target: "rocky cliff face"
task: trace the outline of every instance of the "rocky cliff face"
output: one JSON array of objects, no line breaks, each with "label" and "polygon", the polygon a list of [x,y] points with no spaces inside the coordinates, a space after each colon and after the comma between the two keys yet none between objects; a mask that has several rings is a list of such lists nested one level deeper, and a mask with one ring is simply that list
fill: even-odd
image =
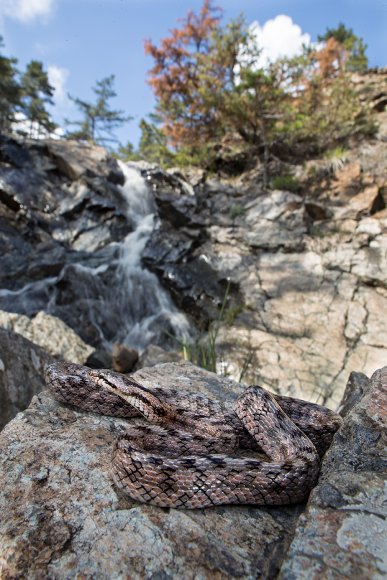
[{"label": "rocky cliff face", "polygon": [[196,184],[194,196],[164,187],[156,190],[156,201],[160,209],[161,225],[153,234],[144,254],[145,263],[159,276],[180,307],[202,322],[214,317],[214,303],[220,305],[230,279],[232,300],[225,312],[225,321],[217,340],[225,371],[237,379],[247,360],[248,366],[244,380],[248,383],[264,383],[274,390],[295,396],[305,396],[333,405],[340,401],[348,373],[354,369],[369,373],[385,362],[387,338],[381,312],[387,312],[387,193],[386,173],[380,175],[369,166],[373,153],[377,151],[381,164],[380,150],[387,152],[383,134],[363,151],[351,152],[342,168],[322,170],[320,187],[325,186],[320,193],[309,194],[311,164],[298,168],[303,191],[297,194],[285,191],[262,191],[254,182],[254,174],[244,175],[244,180],[224,183],[211,179]]}]

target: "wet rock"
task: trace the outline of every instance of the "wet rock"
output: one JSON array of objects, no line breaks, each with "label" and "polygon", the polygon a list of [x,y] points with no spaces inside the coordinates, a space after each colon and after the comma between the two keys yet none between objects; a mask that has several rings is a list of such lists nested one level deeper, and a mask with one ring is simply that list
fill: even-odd
[{"label": "wet rock", "polygon": [[18,413],[27,408],[33,396],[44,388],[44,365],[53,360],[48,353],[19,334],[0,328],[0,430]]},{"label": "wet rock", "polygon": [[134,368],[139,358],[138,352],[134,349],[121,344],[113,344],[112,357],[112,368],[116,371],[122,373],[127,373],[131,372]]},{"label": "wet rock", "polygon": [[13,165],[13,166],[21,168],[31,163],[31,155],[29,151],[24,147],[17,140],[1,135],[0,138],[0,160],[1,162]]},{"label": "wet rock", "polygon": [[[102,348],[101,328],[110,314],[102,302],[112,295],[111,285],[119,273],[119,244],[134,228],[127,216],[127,201],[117,184],[124,182],[124,177],[116,161],[109,157],[103,149],[70,142],[21,143],[2,138],[0,151],[0,309],[33,317],[50,303],[50,311],[71,327],[87,342]],[[113,316],[106,333],[112,339],[117,328],[117,317]]]},{"label": "wet rock", "polygon": [[[334,441],[324,460],[318,485],[312,492],[306,510],[299,520],[294,537],[278,577],[285,580],[296,578],[312,580],[338,577],[366,579],[371,578],[384,578],[387,572],[387,532],[385,504],[385,488],[387,467],[384,456],[387,443],[387,367],[375,372],[367,389],[364,377],[352,377],[349,388],[360,381],[357,390],[365,393],[346,416],[344,424]],[[346,400],[351,399],[351,393],[346,393]]]},{"label": "wet rock", "polygon": [[[48,577],[65,578],[82,574],[88,577],[109,578],[119,576],[137,579],[154,577],[215,578],[274,578],[288,546],[300,510],[299,506],[279,508],[260,508],[249,506],[219,507],[188,512],[172,509],[164,509],[137,503],[123,495],[113,486],[110,474],[111,448],[115,437],[114,428],[124,421],[80,411],[58,404],[47,391],[36,397],[27,411],[19,416],[4,429],[0,436],[0,508],[2,516],[0,526],[0,557],[2,577]],[[139,371],[133,376],[145,385],[173,386],[201,392],[220,399],[228,399],[242,390],[239,385],[186,363],[163,365]]]},{"label": "wet rock", "polygon": [[84,364],[94,350],[95,349],[82,341],[79,336],[61,320],[42,311],[38,312],[36,316],[31,319],[24,315],[4,311],[0,311],[0,327],[18,333],[42,348],[48,353],[52,355],[74,363]]},{"label": "wet rock", "polygon": [[190,195],[192,196],[194,192],[192,187],[186,180],[182,179],[179,175],[172,172],[163,171],[160,167],[154,166],[149,168],[144,169],[143,173],[156,198],[159,196],[167,195],[171,195],[176,198],[180,196]]}]

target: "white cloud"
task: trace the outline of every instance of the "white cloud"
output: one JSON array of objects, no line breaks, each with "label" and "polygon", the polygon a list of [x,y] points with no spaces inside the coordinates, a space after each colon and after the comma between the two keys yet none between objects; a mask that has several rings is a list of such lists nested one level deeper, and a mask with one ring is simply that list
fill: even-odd
[{"label": "white cloud", "polygon": [[258,46],[262,51],[259,62],[259,66],[264,66],[280,57],[286,56],[291,57],[300,53],[302,49],[303,44],[309,45],[312,39],[308,33],[303,33],[300,27],[292,21],[291,17],[284,15],[278,15],[273,19],[269,20],[262,26],[256,21],[251,24],[250,29],[256,40]]},{"label": "white cloud", "polygon": [[54,6],[54,0],[0,0],[0,16],[4,17],[5,16],[24,22],[28,22],[36,18],[49,16]]},{"label": "white cloud", "polygon": [[66,104],[68,100],[67,93],[66,85],[69,74],[69,72],[67,69],[54,65],[49,65],[47,70],[49,82],[55,89],[54,98],[57,104],[61,105]]}]

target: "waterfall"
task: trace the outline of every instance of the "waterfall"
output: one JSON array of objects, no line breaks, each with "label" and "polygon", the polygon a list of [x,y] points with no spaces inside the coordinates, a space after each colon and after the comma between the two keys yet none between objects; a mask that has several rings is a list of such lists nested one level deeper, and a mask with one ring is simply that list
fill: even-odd
[{"label": "waterfall", "polygon": [[121,245],[118,271],[125,287],[124,297],[120,297],[125,315],[120,332],[120,342],[141,350],[148,344],[156,339],[155,333],[166,331],[174,334],[181,339],[189,337],[189,326],[186,317],[175,308],[167,292],[162,288],[156,275],[143,268],[141,264],[141,256],[147,242],[154,228],[157,215],[154,199],[144,179],[137,170],[119,161],[120,168],[125,177],[125,184],[120,188],[127,203],[127,218],[135,224],[135,230],[129,234]]},{"label": "waterfall", "polygon": [[174,334],[180,341],[189,337],[189,325],[185,316],[177,310],[165,289],[161,286],[157,276],[141,266],[141,255],[157,221],[156,207],[151,191],[138,170],[119,161],[120,168],[125,177],[124,185],[119,187],[126,204],[127,221],[133,225],[133,230],[122,242],[112,242],[96,252],[77,252],[71,249],[66,255],[66,262],[59,274],[30,282],[16,290],[0,290],[0,309],[16,312],[32,316],[42,309],[68,323],[86,342],[110,350],[113,343],[118,342],[132,347],[141,352],[150,343],[161,345],[172,344],[169,335]]}]

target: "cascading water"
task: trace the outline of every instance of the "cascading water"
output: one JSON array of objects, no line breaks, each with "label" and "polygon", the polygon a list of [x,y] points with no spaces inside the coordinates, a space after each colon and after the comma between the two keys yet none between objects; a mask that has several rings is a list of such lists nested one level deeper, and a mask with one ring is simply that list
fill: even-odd
[{"label": "cascading water", "polygon": [[141,351],[150,343],[162,345],[170,342],[169,335],[173,334],[180,340],[189,337],[189,326],[186,317],[177,310],[155,275],[141,266],[141,254],[155,225],[156,209],[152,195],[144,179],[136,169],[119,162],[120,167],[125,177],[125,184],[119,188],[126,203],[127,221],[133,225],[133,229],[122,242],[111,242],[98,251],[90,252],[71,251],[67,256],[65,264],[59,274],[30,282],[18,290],[0,290],[0,309],[22,313],[32,316],[41,309],[61,318],[73,328],[87,341],[97,346],[110,349],[114,342],[125,344]]},{"label": "cascading water", "polygon": [[156,275],[141,267],[141,255],[155,225],[156,211],[154,200],[143,178],[137,170],[119,162],[120,167],[125,177],[125,184],[120,188],[127,202],[128,217],[135,225],[134,231],[127,236],[120,248],[120,256],[119,275],[125,283],[124,295],[120,298],[120,302],[125,302],[125,320],[120,330],[120,342],[141,350],[155,339],[155,330],[164,326],[164,330],[171,332],[181,339],[189,337],[189,326],[186,317],[175,308],[169,296],[161,286]]}]

